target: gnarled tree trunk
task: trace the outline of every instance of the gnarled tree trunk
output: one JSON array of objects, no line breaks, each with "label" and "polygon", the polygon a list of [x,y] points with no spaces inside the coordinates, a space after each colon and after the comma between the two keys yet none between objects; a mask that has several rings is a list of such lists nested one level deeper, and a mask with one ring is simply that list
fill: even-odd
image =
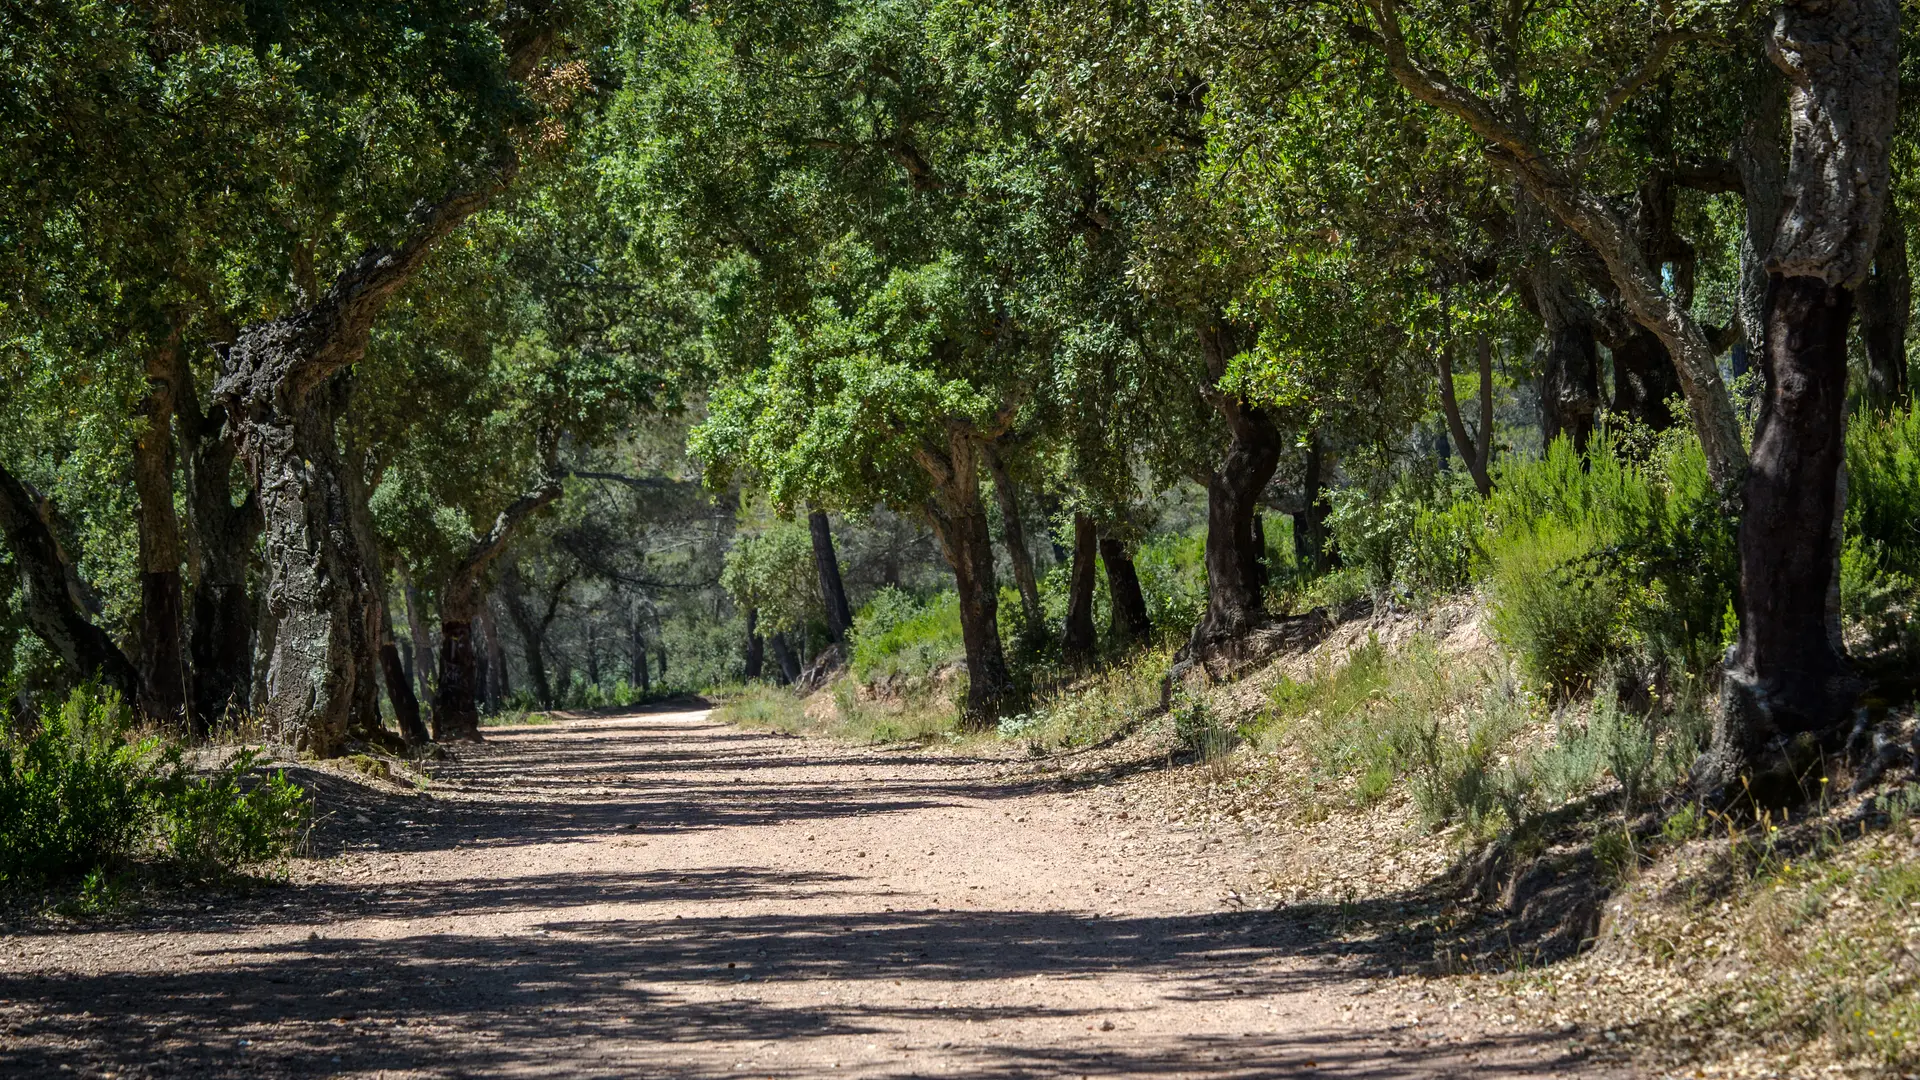
[{"label": "gnarled tree trunk", "polygon": [[984,729],[996,720],[1015,692],[998,629],[998,593],[988,516],[980,498],[979,465],[980,436],[966,422],[949,421],[944,445],[926,444],[916,452],[916,459],[933,481],[933,493],[924,510],[944,556],[954,573],[970,681],[962,724],[973,730]]},{"label": "gnarled tree trunk", "polygon": [[223,347],[216,395],[233,423],[241,459],[258,494],[265,524],[268,604],[278,625],[266,677],[265,719],[286,741],[322,757],[338,754],[373,678],[372,650],[359,641],[373,599],[369,591],[373,580],[352,522],[353,511],[336,440],[336,406],[329,383],[364,354],[373,321],[388,299],[415,273],[433,247],[485,203],[490,191],[463,192],[420,212],[399,248],[372,250],[345,269],[327,291],[303,310],[242,329],[235,341]]},{"label": "gnarled tree trunk", "polygon": [[1593,313],[1553,253],[1544,251],[1536,256],[1529,291],[1536,314],[1542,320],[1544,335],[1538,350],[1542,434],[1545,445],[1564,436],[1578,452],[1585,453],[1600,401],[1599,366]]},{"label": "gnarled tree trunk", "polygon": [[790,685],[799,678],[801,666],[796,654],[784,632],[776,632],[768,640],[776,661],[776,669],[779,685]]},{"label": "gnarled tree trunk", "polygon": [[1898,13],[1895,0],[1789,0],[1776,21],[1771,53],[1789,80],[1793,141],[1782,212],[1768,258],[1767,339],[1762,363],[1767,385],[1757,424],[1740,528],[1740,635],[1723,683],[1722,708],[1697,778],[1710,785],[1729,786],[1783,738],[1833,729],[1849,710],[1858,687],[1829,632],[1829,607],[1836,580],[1847,373],[1847,329],[1856,291],[1868,276],[1884,216],[1897,85]]},{"label": "gnarled tree trunk", "polygon": [[1282,447],[1281,435],[1268,413],[1218,390],[1215,385],[1225,373],[1228,362],[1241,350],[1237,332],[1219,319],[1200,326],[1199,339],[1209,378],[1204,394],[1226,423],[1231,438],[1224,457],[1207,478],[1208,528],[1203,555],[1209,583],[1207,609],[1188,648],[1195,650],[1240,637],[1265,621],[1262,554],[1253,532],[1258,499],[1277,469]]},{"label": "gnarled tree trunk", "polygon": [[187,645],[191,663],[193,723],[196,731],[204,732],[251,706],[256,598],[249,595],[248,570],[262,524],[256,495],[249,489],[237,505],[234,501],[236,447],[223,406],[202,410],[183,354],[176,354],[174,405],[184,452],[188,519],[190,527],[188,555],[194,567],[192,593],[187,619]]},{"label": "gnarled tree trunk", "polygon": [[1068,598],[1061,649],[1063,657],[1071,663],[1086,663],[1092,659],[1096,650],[1096,632],[1093,614],[1096,587],[1097,529],[1091,516],[1077,512],[1074,517],[1074,540],[1072,548]]},{"label": "gnarled tree trunk", "polygon": [[75,578],[32,492],[5,468],[0,466],[0,533],[4,535],[19,577],[21,604],[29,625],[53,653],[83,676],[96,677],[131,703],[138,698],[140,679],[134,667],[109,636],[92,623],[72,584]]}]

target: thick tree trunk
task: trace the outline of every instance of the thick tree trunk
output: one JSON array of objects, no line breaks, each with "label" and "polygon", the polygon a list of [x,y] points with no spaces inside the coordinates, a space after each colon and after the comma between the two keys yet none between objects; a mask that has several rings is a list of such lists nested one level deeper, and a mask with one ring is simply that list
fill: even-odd
[{"label": "thick tree trunk", "polygon": [[1867,357],[1867,383],[1864,394],[1870,407],[1881,411],[1906,405],[1910,399],[1906,337],[1911,316],[1913,296],[1907,258],[1905,229],[1889,199],[1889,209],[1870,275],[1859,291],[1860,331]]},{"label": "thick tree trunk", "polygon": [[265,524],[268,604],[278,624],[268,668],[264,720],[295,747],[323,756],[337,754],[378,670],[371,646],[360,639],[371,603],[370,574],[354,531],[335,430],[336,404],[329,383],[364,354],[374,320],[389,298],[412,277],[434,246],[486,202],[490,189],[457,194],[415,215],[408,238],[396,249],[372,249],[340,274],[330,289],[305,309],[242,329],[235,341],[221,348],[221,374],[215,393],[234,425],[240,456],[257,491]]},{"label": "thick tree trunk", "polygon": [[1268,413],[1218,391],[1213,384],[1225,374],[1227,363],[1240,350],[1234,329],[1217,322],[1202,326],[1199,337],[1210,380],[1204,392],[1225,421],[1231,437],[1224,458],[1208,477],[1208,529],[1203,556],[1208,577],[1208,607],[1189,647],[1201,648],[1240,637],[1265,621],[1260,548],[1255,541],[1254,522],[1260,496],[1277,469],[1282,446],[1281,435]]},{"label": "thick tree trunk", "polygon": [[1895,0],[1789,0],[1776,20],[1772,54],[1792,85],[1790,108],[1794,139],[1781,216],[1768,258],[1766,393],[1756,431],[1740,529],[1740,635],[1723,683],[1722,709],[1697,778],[1714,787],[1727,788],[1787,736],[1832,731],[1851,707],[1858,688],[1830,631],[1829,612],[1836,582],[1847,368],[1847,328],[1856,289],[1867,279],[1885,212],[1897,83],[1898,13]]},{"label": "thick tree trunk", "polygon": [[1545,332],[1538,351],[1541,419],[1543,442],[1550,445],[1555,438],[1566,437],[1577,452],[1585,453],[1600,401],[1599,366],[1593,314],[1553,252],[1543,251],[1537,255],[1530,282],[1531,300]]},{"label": "thick tree trunk", "polygon": [[767,639],[776,660],[777,676],[780,685],[790,685],[799,678],[801,667],[799,661],[784,632],[777,632]]},{"label": "thick tree trunk", "polygon": [[915,457],[933,481],[934,493],[926,505],[927,517],[942,551],[954,573],[968,667],[969,683],[963,725],[974,730],[983,730],[996,721],[1013,696],[1014,687],[1001,642],[998,625],[998,592],[988,517],[979,496],[979,436],[966,424],[950,421],[944,446],[923,446]]},{"label": "thick tree trunk", "polygon": [[440,636],[438,677],[433,710],[433,738],[437,741],[480,741],[476,686],[477,675],[471,618],[455,620],[443,617]]},{"label": "thick tree trunk", "polygon": [[130,703],[138,699],[140,680],[136,669],[106,633],[92,623],[72,586],[71,571],[34,495],[4,467],[0,467],[0,526],[19,577],[20,605],[29,625],[54,654],[84,677],[96,677]]},{"label": "thick tree trunk", "polygon": [[1736,313],[1749,364],[1762,362],[1766,348],[1768,275],[1765,263],[1778,225],[1785,179],[1785,153],[1781,141],[1786,103],[1785,85],[1777,70],[1768,65],[1760,82],[1747,96],[1748,113],[1733,152],[1733,161],[1741,176],[1744,207],[1744,228],[1739,240]]},{"label": "thick tree trunk", "polygon": [[174,375],[180,366],[178,331],[149,354],[147,370],[148,391],[140,406],[143,424],[134,439],[132,476],[138,503],[137,519],[140,567],[141,606],[136,663],[141,677],[140,706],[150,720],[180,729],[188,726],[188,670],[186,662],[181,532],[175,510],[173,480],[175,461],[172,432],[175,399],[181,390]]},{"label": "thick tree trunk", "polygon": [[746,629],[744,666],[746,679],[760,678],[763,673],[764,657],[764,640],[758,631],[758,608],[747,608],[745,615]]},{"label": "thick tree trunk", "polygon": [[836,643],[844,643],[847,631],[851,626],[851,614],[847,594],[834,547],[828,514],[821,510],[812,510],[808,517],[817,575],[825,609],[830,637]]},{"label": "thick tree trunk", "polygon": [[1301,569],[1312,574],[1322,574],[1338,565],[1337,553],[1330,549],[1330,531],[1327,525],[1330,508],[1327,500],[1326,465],[1318,436],[1316,432],[1309,437],[1302,497],[1302,510],[1293,516],[1293,539],[1295,563]]},{"label": "thick tree trunk", "polygon": [[[375,464],[358,446],[351,432],[341,438],[343,457],[340,475],[352,540],[358,550],[357,563],[368,576],[359,589],[366,602],[349,625],[349,637],[355,670],[370,676],[356,681],[349,722],[349,736],[375,739],[383,730],[379,709],[380,643],[386,628],[386,589],[385,562],[379,551],[369,501],[372,486],[378,483],[377,476],[369,478],[364,471]],[[344,370],[335,375],[330,388],[334,395],[334,416],[339,417],[348,414],[352,370]]]},{"label": "thick tree trunk", "polygon": [[176,368],[176,407],[186,463],[187,506],[191,528],[188,554],[195,568],[187,634],[191,664],[194,726],[204,732],[251,707],[256,599],[249,595],[247,573],[261,526],[257,500],[250,490],[238,505],[233,502],[235,446],[227,427],[225,409],[218,407],[203,413],[191,384],[190,371],[183,358]]},{"label": "thick tree trunk", "polygon": [[1077,512],[1074,517],[1074,540],[1072,550],[1068,598],[1062,642],[1062,656],[1070,663],[1081,664],[1091,661],[1096,651],[1096,632],[1094,620],[1094,606],[1096,579],[1097,529],[1091,516]]},{"label": "thick tree trunk", "polygon": [[1031,551],[1028,544],[1016,489],[1005,465],[995,448],[988,444],[982,451],[992,482],[1004,525],[1004,539],[1010,565],[1022,603],[1022,611],[1028,637],[1036,642],[1045,634],[1045,623]]},{"label": "thick tree trunk", "polygon": [[1117,642],[1143,642],[1151,636],[1152,624],[1134,562],[1125,544],[1111,536],[1103,535],[1099,541],[1100,558],[1106,570],[1111,602],[1110,637]]}]

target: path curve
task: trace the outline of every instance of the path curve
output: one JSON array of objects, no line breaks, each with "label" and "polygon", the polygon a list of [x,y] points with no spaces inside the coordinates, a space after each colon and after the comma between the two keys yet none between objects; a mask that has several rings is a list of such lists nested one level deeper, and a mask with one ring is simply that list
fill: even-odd
[{"label": "path curve", "polygon": [[1483,1033],[1473,1018],[1423,1006],[1304,948],[1285,918],[1236,910],[1225,888],[1244,853],[1190,836],[1134,829],[1101,813],[1090,794],[1037,789],[1006,778],[1006,763],[742,731],[695,711],[574,720],[499,731],[440,770],[430,797],[350,809],[325,822],[290,883],[202,912],[166,912],[91,933],[25,932],[0,939],[0,1076],[457,1078],[461,1077],[1397,1077],[1569,1075],[1579,1072],[1545,1035]]}]

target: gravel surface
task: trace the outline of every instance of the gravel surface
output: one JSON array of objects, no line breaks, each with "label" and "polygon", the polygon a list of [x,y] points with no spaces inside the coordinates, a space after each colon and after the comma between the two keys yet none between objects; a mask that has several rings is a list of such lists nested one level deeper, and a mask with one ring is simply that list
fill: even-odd
[{"label": "gravel surface", "polygon": [[489,741],[438,767],[428,796],[341,784],[323,790],[312,858],[296,860],[289,882],[195,910],[156,910],[93,928],[30,923],[0,936],[0,1076],[413,1077],[1389,1077],[1601,1075],[1565,1037],[1435,1003],[1414,980],[1381,977],[1348,965],[1311,926],[1281,913],[1245,910],[1238,890],[1255,858],[1238,840],[1117,818],[1108,790],[1035,781],[1012,763],[919,749],[880,749],[741,731],[694,712],[654,712],[489,731]]}]

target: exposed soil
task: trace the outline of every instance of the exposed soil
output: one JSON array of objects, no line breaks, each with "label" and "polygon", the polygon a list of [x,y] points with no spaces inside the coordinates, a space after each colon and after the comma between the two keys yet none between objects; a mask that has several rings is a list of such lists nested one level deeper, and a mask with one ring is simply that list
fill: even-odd
[{"label": "exposed soil", "polygon": [[1602,1075],[1577,1038],[1446,1005],[1375,957],[1346,957],[1328,924],[1248,903],[1244,882],[1273,870],[1240,838],[1121,818],[1109,790],[1032,776],[1014,763],[925,750],[877,749],[740,731],[695,712],[655,712],[489,731],[490,741],[440,765],[428,794],[336,783],[318,792],[326,817],[287,882],[194,910],[157,910],[94,928],[32,923],[0,937],[0,1076],[333,1076],[360,1077],[560,1076],[1393,1077]]}]

